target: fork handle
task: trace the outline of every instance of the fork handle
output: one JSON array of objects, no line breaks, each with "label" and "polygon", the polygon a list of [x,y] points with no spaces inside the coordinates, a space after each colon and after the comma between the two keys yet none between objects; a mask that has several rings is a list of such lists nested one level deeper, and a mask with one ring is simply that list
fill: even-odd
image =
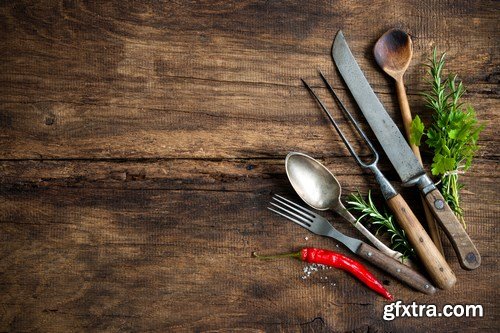
[{"label": "fork handle", "polygon": [[362,233],[375,247],[383,253],[392,258],[401,262],[402,262],[403,258],[403,257],[402,253],[393,250],[383,243],[374,235],[359,222],[354,223],[354,227]]},{"label": "fork handle", "polygon": [[387,200],[388,205],[394,214],[399,224],[404,230],[410,242],[431,278],[440,289],[450,289],[456,282],[456,277],[444,258],[422,226],[402,196],[398,194]]},{"label": "fork handle", "polygon": [[363,258],[374,265],[388,273],[399,280],[405,283],[413,288],[426,294],[434,294],[436,290],[429,280],[428,280],[418,272],[383,253],[371,246],[363,242],[359,247],[356,253]]}]

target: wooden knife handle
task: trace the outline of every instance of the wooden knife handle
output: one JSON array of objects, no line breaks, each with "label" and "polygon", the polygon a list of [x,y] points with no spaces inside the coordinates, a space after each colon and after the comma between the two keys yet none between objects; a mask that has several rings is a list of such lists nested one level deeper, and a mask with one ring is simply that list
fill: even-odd
[{"label": "wooden knife handle", "polygon": [[408,238],[419,258],[434,282],[440,289],[450,289],[456,282],[456,278],[453,272],[414,214],[400,194],[398,194],[386,201],[393,212],[400,225],[405,231]]},{"label": "wooden knife handle", "polygon": [[472,270],[478,268],[481,262],[481,256],[468,235],[462,225],[446,202],[438,189],[434,189],[425,196],[426,201],[429,207],[436,218],[447,235],[459,259],[460,265],[465,269]]},{"label": "wooden knife handle", "polygon": [[381,252],[373,247],[365,243],[364,243],[357,249],[357,254],[368,261],[391,275],[401,281],[407,284],[417,290],[427,294],[434,294],[436,290],[434,286],[423,276],[418,272]]}]

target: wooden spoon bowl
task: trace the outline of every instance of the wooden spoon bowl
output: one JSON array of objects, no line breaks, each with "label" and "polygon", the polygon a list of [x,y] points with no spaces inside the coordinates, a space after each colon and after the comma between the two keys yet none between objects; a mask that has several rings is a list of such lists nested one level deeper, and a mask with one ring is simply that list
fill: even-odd
[{"label": "wooden spoon bowl", "polygon": [[413,50],[412,42],[410,36],[404,31],[397,29],[392,29],[383,34],[376,43],[374,49],[374,53],[375,59],[379,66],[389,75],[397,81],[402,79],[402,77],[409,65],[411,61]]}]

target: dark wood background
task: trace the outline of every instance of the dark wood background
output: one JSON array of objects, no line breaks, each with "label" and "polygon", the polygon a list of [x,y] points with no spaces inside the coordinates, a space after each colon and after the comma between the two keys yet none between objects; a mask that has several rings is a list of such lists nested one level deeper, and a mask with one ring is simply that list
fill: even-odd
[{"label": "dark wood background", "polygon": [[[0,331],[132,331],[305,332],[460,331],[495,332],[499,327],[498,217],[498,156],[499,2],[486,1],[69,1],[1,1],[0,13]],[[369,188],[380,197],[372,176],[359,169],[298,79],[305,78],[326,97],[316,70],[321,68],[346,100],[353,106],[331,62],[330,50],[334,34],[341,28],[369,81],[395,121],[401,124],[393,82],[376,67],[371,50],[378,36],[391,27],[403,28],[413,36],[414,58],[405,78],[412,110],[429,123],[430,116],[419,93],[426,89],[423,66],[434,46],[448,54],[447,69],[460,75],[468,91],[464,99],[476,108],[479,119],[487,125],[479,143],[480,149],[472,169],[461,177],[467,188],[462,192],[468,231],[482,255],[482,267],[471,272],[461,270],[448,241],[444,241],[446,255],[459,280],[453,289],[429,296],[414,292],[375,268],[370,268],[399,300],[429,304],[481,304],[484,308],[484,318],[402,318],[387,322],[382,319],[384,300],[341,271],[329,270],[302,280],[304,264],[293,259],[264,262],[251,258],[251,252],[278,253],[313,245],[348,252],[331,240],[319,238],[265,210],[273,192],[296,198],[284,174],[284,158],[288,151],[303,151],[323,161],[338,177],[346,194],[359,189],[365,194]],[[361,237],[354,229],[332,213],[324,213],[345,234]],[[422,217],[416,190],[403,189],[403,194]],[[397,186],[397,175],[384,157],[380,167]],[[428,167],[432,156],[424,151],[424,159]]]}]

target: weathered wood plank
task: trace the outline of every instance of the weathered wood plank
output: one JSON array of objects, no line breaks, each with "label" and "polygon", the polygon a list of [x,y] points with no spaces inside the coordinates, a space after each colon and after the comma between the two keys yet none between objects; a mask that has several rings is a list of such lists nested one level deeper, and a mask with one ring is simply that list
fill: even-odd
[{"label": "weathered wood plank", "polygon": [[[104,160],[89,161],[85,160],[47,161],[30,160],[18,161],[1,161],[0,166],[0,185],[6,188],[33,188],[68,187],[133,189],[196,190],[216,190],[253,191],[262,189],[263,181],[271,179],[278,184],[287,183],[284,163],[286,153],[273,159],[231,159],[210,160],[202,159],[172,159]],[[364,188],[368,186],[375,187],[371,174],[357,166],[353,158],[349,156],[322,157],[310,151],[311,155],[316,157],[335,174],[343,186],[352,190],[357,186]],[[476,163],[467,173],[460,176],[467,188],[475,185],[480,178],[480,184],[489,184],[480,188],[484,191],[494,191],[494,183],[500,176],[496,160],[476,158]],[[399,180],[393,168],[386,163],[381,168],[398,187]],[[494,192],[483,192],[484,196],[494,195]]]},{"label": "weathered wood plank", "polygon": [[[146,330],[257,327],[266,323],[286,327],[308,322],[319,316],[330,329],[341,331],[366,326],[394,330],[417,322],[421,331],[429,331],[433,322],[414,319],[407,321],[383,322],[380,317],[384,301],[342,272],[331,270],[314,274],[311,279],[302,280],[304,264],[290,260],[262,262],[249,257],[252,251],[271,252],[289,251],[307,245],[332,247],[345,254],[346,249],[333,247],[334,242],[314,236],[264,210],[269,193],[187,190],[117,190],[76,188],[48,189],[5,190],[2,195],[0,215],[2,291],[2,330],[25,330],[38,325],[48,330],[101,329],[125,329]],[[449,260],[460,281],[451,291],[439,292],[439,298],[426,296],[409,290],[378,270],[373,269],[381,279],[390,281],[389,289],[406,302],[414,300],[424,303],[478,303],[492,310],[496,303],[495,296],[484,289],[498,279],[497,264],[498,259],[493,240],[496,220],[490,209],[488,214],[479,213],[469,223],[471,236],[484,235],[476,244],[483,255],[483,264],[479,271],[467,272],[460,269],[456,260]],[[487,313],[484,319],[455,319],[449,322],[451,331],[466,323],[479,326],[491,320],[493,313]],[[336,216],[335,223],[345,234],[356,235],[354,230]],[[262,180],[273,189],[273,179]],[[478,201],[470,200],[470,204],[482,206]],[[450,248],[447,243],[447,254],[451,258]]]},{"label": "weathered wood plank", "polygon": [[[99,79],[111,73],[115,77],[113,64],[124,62],[125,67],[142,69],[144,74],[149,74],[147,65],[157,56],[164,56],[170,68],[178,68],[170,74],[191,72],[207,79],[242,81],[240,60],[253,64],[251,77],[269,78],[269,83],[283,82],[284,77],[275,73],[281,69],[297,68],[293,57],[299,57],[303,54],[319,56],[328,53],[333,34],[341,27],[352,37],[353,47],[365,51],[365,57],[360,57],[360,62],[372,65],[369,48],[378,35],[387,28],[388,22],[403,26],[418,39],[439,40],[454,54],[458,54],[463,61],[455,64],[470,72],[465,76],[481,73],[476,66],[458,65],[473,61],[494,70],[495,64],[484,57],[499,57],[490,53],[496,42],[489,37],[496,36],[497,6],[493,0],[474,3],[456,1],[444,5],[435,1],[420,4],[394,3],[389,5],[383,1],[366,1],[355,4],[338,4],[326,7],[322,2],[312,3],[291,2],[280,4],[261,4],[255,0],[233,5],[222,1],[199,5],[176,3],[134,5],[127,7],[117,4],[79,3],[60,3],[55,1],[51,4],[5,3],[2,8],[5,35],[11,37],[5,42],[21,52],[36,52],[53,62],[82,61],[86,66],[66,67],[64,72],[87,70],[96,73]],[[474,43],[475,49],[486,52],[475,52],[462,49],[463,43]],[[416,54],[421,56],[421,47],[427,49],[428,45],[416,42]],[[379,13],[375,17],[371,11],[358,10],[368,6]],[[40,71],[53,73],[47,63]],[[73,58],[68,55],[82,51],[83,55]],[[454,30],[467,30],[467,34],[457,34]],[[128,46],[133,55],[122,52]],[[403,11],[413,16],[399,17]],[[491,71],[485,70],[482,77],[487,77]],[[47,44],[64,48],[46,48]],[[282,60],[277,67],[273,59]],[[37,42],[46,47],[35,48]],[[234,70],[220,71],[227,66]],[[323,47],[321,51],[310,46]],[[289,76],[293,71],[283,70]],[[367,31],[367,24],[374,28]],[[9,52],[12,57],[20,55]],[[98,69],[88,65],[99,65]],[[455,38],[445,39],[452,34]]]},{"label": "weathered wood plank", "polygon": [[[11,159],[33,158],[180,157],[219,158],[264,157],[305,137],[303,149],[326,146],[314,136],[329,132],[314,127],[324,127],[321,116],[299,82],[300,77],[319,85],[316,71],[318,67],[335,77],[334,86],[341,88],[340,80],[335,76],[329,54],[332,36],[338,28],[344,27],[362,67],[390,113],[399,119],[391,82],[374,65],[371,48],[382,27],[374,29],[368,37],[364,25],[375,22],[370,11],[358,11],[350,6],[324,9],[320,4],[300,5],[302,15],[292,18],[287,16],[298,6],[228,5],[224,3],[188,10],[181,4],[140,6],[136,9],[76,3],[72,5],[55,3],[51,6],[4,5],[1,9],[5,20],[0,77],[1,117],[0,158]],[[494,113],[498,105],[497,98],[485,99],[484,95],[496,97],[498,77],[495,40],[487,36],[497,34],[489,6],[477,4],[477,8],[469,8],[470,14],[459,20],[455,18],[457,5],[440,8],[440,14],[449,16],[457,30],[475,23],[477,32],[456,36],[452,44],[433,35],[440,27],[449,33],[445,20],[436,20],[434,15],[415,21],[415,65],[410,68],[406,79],[414,112],[423,113],[422,99],[414,94],[422,90],[423,67],[416,65],[429,56],[431,46],[446,42],[443,48],[449,54],[450,68],[466,79],[470,102],[477,108],[480,119],[491,124],[483,135],[484,140],[491,138],[498,121]],[[270,18],[283,17],[277,22],[255,23],[253,18],[260,13]],[[390,6],[382,15],[393,15],[403,9],[398,6]],[[439,25],[429,31],[417,27],[431,23]],[[402,6],[422,16],[418,8]],[[282,27],[285,16],[293,21]],[[470,48],[463,49],[464,42],[474,43]],[[382,7],[383,3],[375,3],[373,8]],[[238,22],[228,18],[238,16]],[[214,15],[226,18],[215,20]],[[282,33],[272,34],[276,28]]]},{"label": "weathered wood plank", "polygon": [[[164,2],[97,2],[71,1],[20,1],[0,3],[0,273],[0,331],[121,331],[318,332],[431,331],[458,331],[467,328],[481,332],[494,331],[498,325],[498,220],[500,213],[497,196],[499,142],[496,131],[498,127],[498,2],[492,1],[308,1],[267,2],[255,1]],[[377,187],[372,177],[357,166],[299,81],[302,76],[326,97],[315,69],[322,68],[351,108],[352,103],[334,69],[329,54],[334,33],[342,28],[365,74],[393,118],[400,122],[392,81],[377,68],[370,51],[379,35],[394,25],[407,30],[414,38],[414,59],[406,77],[412,111],[428,122],[431,117],[418,93],[425,88],[423,63],[434,46],[448,53],[448,69],[459,74],[467,89],[466,100],[476,108],[480,120],[486,123],[475,164],[464,178],[463,202],[470,235],[482,255],[483,264],[476,272],[461,271],[447,240],[444,251],[459,279],[455,288],[432,297],[413,292],[378,270],[373,270],[399,299],[427,304],[483,304],[485,318],[422,319],[405,317],[388,323],[381,318],[384,301],[342,272],[331,270],[318,272],[303,281],[303,263],[291,260],[261,262],[249,256],[253,250],[269,253],[290,251],[308,245],[333,248],[345,254],[347,250],[281,219],[265,209],[272,193],[294,196],[285,176],[283,160],[288,151],[303,151],[321,159],[338,177],[346,194],[359,188],[363,193]],[[324,213],[343,233],[360,237],[352,228],[331,213]],[[383,155],[380,168],[397,185],[397,176]],[[419,207],[419,199],[413,189],[400,189],[413,207]],[[429,165],[431,157],[424,149],[424,161]]]},{"label": "weathered wood plank", "polygon": [[[275,90],[239,88],[232,92],[229,86],[215,88],[208,85],[201,87],[191,86],[191,91],[180,94],[194,94],[188,99],[194,106],[179,110],[112,106],[73,105],[62,102],[43,102],[34,104],[7,103],[3,105],[4,128],[1,135],[1,158],[7,159],[112,158],[154,158],[159,157],[174,158],[223,158],[268,157],[291,150],[309,151],[324,155],[340,149],[345,156],[346,151],[317,106],[303,88],[295,88],[292,93],[287,89]],[[498,102],[490,99],[475,99],[474,104],[478,111],[480,119],[487,124],[480,143],[483,155],[497,156],[499,146],[492,141],[498,121],[495,112]],[[194,105],[205,105],[206,98],[218,111],[198,109]],[[288,98],[284,105],[276,98],[277,93]],[[398,110],[390,109],[395,119],[399,119]],[[386,102],[392,97],[384,96],[381,101]],[[427,114],[423,120],[429,120]]]}]

